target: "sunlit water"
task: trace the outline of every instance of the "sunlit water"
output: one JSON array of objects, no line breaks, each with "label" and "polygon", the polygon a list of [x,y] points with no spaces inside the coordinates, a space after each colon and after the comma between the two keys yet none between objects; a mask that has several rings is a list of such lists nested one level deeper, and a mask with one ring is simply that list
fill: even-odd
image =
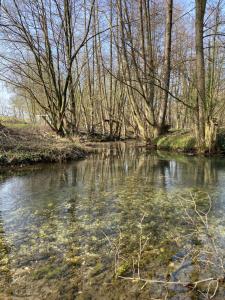
[{"label": "sunlit water", "polygon": [[[35,171],[9,177],[0,181],[0,299],[170,299],[205,299],[216,291],[214,299],[225,299],[225,290],[222,279],[224,275],[225,217],[225,158],[210,159],[149,152],[142,147],[121,143],[107,146],[100,154],[96,154],[83,161],[60,165],[46,165]],[[199,284],[195,290],[192,286],[175,284],[179,281],[191,283],[211,277],[220,278],[219,287],[215,281]],[[207,194],[211,196],[211,208],[207,217],[208,232],[195,211],[192,200],[196,199],[197,209],[204,220],[210,204]],[[144,282],[149,279],[176,283],[170,284]]]}]

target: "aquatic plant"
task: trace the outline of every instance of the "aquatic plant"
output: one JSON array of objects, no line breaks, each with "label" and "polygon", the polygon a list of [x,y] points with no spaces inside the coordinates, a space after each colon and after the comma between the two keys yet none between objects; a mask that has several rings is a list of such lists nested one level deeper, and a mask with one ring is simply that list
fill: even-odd
[{"label": "aquatic plant", "polygon": [[[185,198],[181,195],[177,195],[180,204],[183,209],[183,213],[182,217],[190,226],[189,232],[182,232],[176,236],[171,236],[176,242],[181,244],[184,252],[182,255],[176,254],[172,255],[165,247],[156,249],[148,250],[147,255],[153,258],[152,254],[156,252],[161,262],[166,262],[165,258],[161,257],[161,254],[165,254],[166,257],[170,259],[174,256],[174,261],[169,262],[166,273],[164,270],[164,278],[154,278],[144,269],[146,260],[144,252],[149,240],[148,236],[143,235],[143,225],[145,213],[138,224],[139,232],[137,239],[137,250],[125,254],[122,248],[123,242],[123,233],[119,232],[117,239],[111,240],[105,235],[114,254],[114,268],[116,277],[126,281],[130,281],[134,283],[142,283],[141,290],[143,290],[147,285],[160,284],[167,290],[167,296],[171,287],[181,286],[187,291],[189,290],[196,291],[205,297],[205,299],[213,299],[216,295],[220,286],[224,286],[225,280],[225,256],[221,248],[216,243],[218,238],[213,228],[211,228],[208,221],[212,206],[211,197],[207,197],[208,201],[206,202],[206,197],[201,197],[203,193],[190,194],[190,198]],[[189,279],[181,279],[181,271],[191,266],[194,269],[201,266],[202,269],[194,271]],[[141,276],[142,272],[151,276],[148,278]],[[206,277],[205,274],[209,274],[212,276]],[[195,240],[199,241],[197,244]]]}]

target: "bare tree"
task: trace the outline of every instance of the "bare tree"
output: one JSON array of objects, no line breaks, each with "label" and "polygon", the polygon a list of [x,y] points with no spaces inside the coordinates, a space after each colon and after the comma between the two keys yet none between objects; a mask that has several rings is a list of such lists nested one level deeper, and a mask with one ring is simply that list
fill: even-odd
[{"label": "bare tree", "polygon": [[[5,2],[2,8],[3,14],[3,22],[8,25],[3,28],[4,40],[8,42],[16,53],[16,58],[6,55],[2,56],[2,65],[10,71],[2,75],[2,79],[12,84],[18,88],[26,90],[30,95],[42,108],[47,116],[46,120],[54,131],[61,135],[66,135],[66,114],[68,105],[71,104],[73,112],[75,103],[74,94],[74,81],[72,71],[75,60],[88,39],[94,4],[94,0],[92,1],[90,9],[86,28],[77,39],[75,46],[75,34],[74,29],[75,15],[71,13],[75,7],[75,2],[67,0],[63,2],[57,0],[51,1],[35,1],[27,0],[23,2],[16,0]],[[37,85],[43,90],[46,100],[44,105],[36,92]],[[25,84],[29,78],[30,85]],[[12,77],[12,71],[16,76]]]}]

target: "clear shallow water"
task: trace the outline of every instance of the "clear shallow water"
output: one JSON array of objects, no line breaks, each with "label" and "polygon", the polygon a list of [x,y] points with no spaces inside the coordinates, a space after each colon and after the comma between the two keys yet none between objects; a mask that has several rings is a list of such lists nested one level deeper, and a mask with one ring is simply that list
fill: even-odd
[{"label": "clear shallow water", "polygon": [[[207,293],[208,285],[201,284],[194,290],[189,287],[172,284],[166,286],[162,284],[151,284],[127,278],[153,279],[152,280],[193,282],[211,277],[219,278],[224,276],[223,267],[225,239],[225,158],[208,159],[161,153],[148,153],[144,148],[122,143],[107,146],[101,153],[92,156],[85,160],[64,165],[46,165],[38,170],[28,172],[24,175],[10,177],[0,181],[0,299],[149,299],[153,298],[166,299],[203,299]],[[212,244],[199,217],[194,211],[191,195],[195,198],[199,210],[207,212],[209,204],[207,194],[211,195],[212,205],[208,218],[210,236],[214,236]],[[225,299],[225,288],[221,281],[214,299]],[[215,282],[212,282],[209,294],[215,292]],[[192,217],[192,223],[187,217]]]}]

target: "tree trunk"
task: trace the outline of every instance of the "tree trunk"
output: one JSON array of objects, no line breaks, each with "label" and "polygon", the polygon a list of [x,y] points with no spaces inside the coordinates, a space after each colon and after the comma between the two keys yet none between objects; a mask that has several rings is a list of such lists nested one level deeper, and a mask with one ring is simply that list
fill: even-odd
[{"label": "tree trunk", "polygon": [[198,105],[197,114],[197,140],[198,148],[200,152],[204,152],[205,150],[205,100],[206,102],[205,93],[205,68],[204,55],[203,38],[203,34],[204,18],[206,6],[206,0],[195,0],[196,8],[195,32],[196,62],[196,76],[197,98],[197,107]]},{"label": "tree trunk", "polygon": [[167,3],[166,24],[165,40],[164,61],[164,85],[165,91],[164,89],[163,94],[162,113],[160,123],[159,134],[161,133],[163,134],[165,130],[166,120],[168,105],[168,93],[170,86],[171,63],[171,56],[172,36],[172,26],[173,4],[173,0],[168,0]]}]

